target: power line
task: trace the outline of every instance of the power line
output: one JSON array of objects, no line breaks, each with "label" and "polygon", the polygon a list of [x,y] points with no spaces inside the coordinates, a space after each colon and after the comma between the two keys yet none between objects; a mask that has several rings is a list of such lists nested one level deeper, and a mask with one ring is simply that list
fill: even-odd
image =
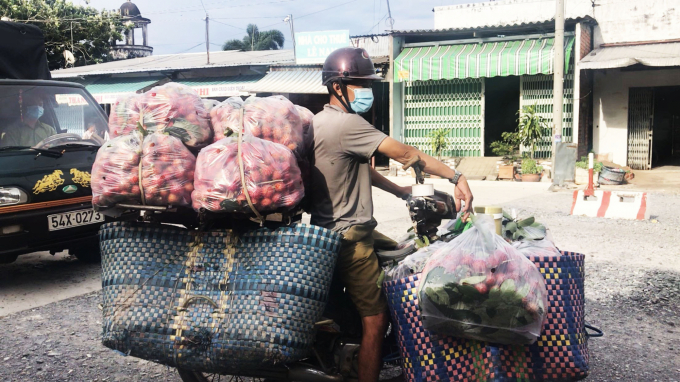
[{"label": "power line", "polygon": [[215,18],[211,18],[212,21],[216,23],[231,27],[237,29],[242,30],[246,30],[248,29],[244,28],[239,27],[229,24],[222,22],[218,21],[217,22]]}]

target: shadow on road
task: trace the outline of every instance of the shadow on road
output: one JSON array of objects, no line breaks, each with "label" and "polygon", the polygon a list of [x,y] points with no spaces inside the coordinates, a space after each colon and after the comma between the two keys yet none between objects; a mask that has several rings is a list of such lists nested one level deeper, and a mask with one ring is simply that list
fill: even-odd
[{"label": "shadow on road", "polygon": [[22,256],[14,263],[0,265],[0,316],[39,306],[63,299],[94,291],[100,289],[100,275],[101,269],[99,264],[86,264],[78,261],[64,252],[52,256],[47,252],[38,252]]}]

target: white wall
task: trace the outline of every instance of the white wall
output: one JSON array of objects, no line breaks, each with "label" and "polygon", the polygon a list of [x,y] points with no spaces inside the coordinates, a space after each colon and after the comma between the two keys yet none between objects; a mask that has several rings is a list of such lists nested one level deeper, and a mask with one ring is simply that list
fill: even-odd
[{"label": "white wall", "polygon": [[[598,25],[594,32],[596,47],[603,43],[662,40],[680,38],[680,0],[595,0],[596,7],[592,7],[591,0],[565,0],[565,17],[570,18],[589,16],[597,20]],[[544,22],[555,18],[555,0],[505,0],[501,1],[435,7],[435,29],[458,28],[469,28],[518,24],[532,22]]]},{"label": "white wall", "polygon": [[655,70],[628,72],[617,69],[608,69],[610,70],[596,71],[595,76],[593,114],[593,148],[596,154],[609,155],[614,163],[621,165],[627,165],[628,110],[629,103],[629,88],[634,87],[680,86],[680,69]]}]

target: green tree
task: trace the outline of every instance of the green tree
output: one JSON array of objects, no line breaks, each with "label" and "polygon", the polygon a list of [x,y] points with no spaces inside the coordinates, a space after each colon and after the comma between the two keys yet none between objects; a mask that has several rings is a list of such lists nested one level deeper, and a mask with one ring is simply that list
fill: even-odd
[{"label": "green tree", "polygon": [[449,144],[448,139],[447,141],[447,136],[450,130],[448,129],[440,128],[431,132],[429,137],[432,150],[438,160],[441,160],[442,152],[448,148]]},{"label": "green tree", "polygon": [[518,131],[521,144],[531,149],[531,158],[533,160],[537,142],[541,140],[543,136],[543,133],[548,127],[545,119],[538,115],[537,109],[537,105],[528,106],[528,104],[516,113],[519,115],[517,122],[518,122]]},{"label": "green tree", "polygon": [[278,30],[260,31],[255,24],[248,24],[246,31],[247,33],[242,40],[235,39],[227,41],[223,44],[223,50],[255,51],[264,50],[277,50],[282,49],[285,41],[285,38],[282,32]]},{"label": "green tree", "polygon": [[74,65],[78,66],[105,62],[110,60],[109,53],[112,40],[122,40],[121,31],[127,27],[122,24],[120,16],[116,12],[98,11],[92,7],[75,5],[69,1],[59,0],[0,0],[0,16],[5,17],[17,22],[32,24],[38,26],[45,36],[46,51],[50,70],[66,67],[63,52],[67,50],[72,52],[76,60]]}]

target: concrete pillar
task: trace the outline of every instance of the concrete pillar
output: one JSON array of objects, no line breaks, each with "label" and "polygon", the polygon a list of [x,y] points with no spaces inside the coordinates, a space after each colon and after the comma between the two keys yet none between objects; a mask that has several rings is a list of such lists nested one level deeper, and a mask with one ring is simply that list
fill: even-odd
[{"label": "concrete pillar", "polygon": [[128,45],[132,45],[134,44],[133,35],[133,30],[126,30],[125,33],[125,44]]},{"label": "concrete pillar", "polygon": [[404,41],[404,37],[398,37],[390,36],[390,63],[387,78],[389,82],[390,98],[389,108],[390,124],[390,136],[394,139],[401,141],[403,141],[403,126],[404,122],[403,117],[403,94],[404,82],[394,83],[394,61],[398,56],[401,53]]},{"label": "concrete pillar", "polygon": [[147,46],[148,42],[147,31],[147,24],[143,24],[142,27],[142,28],[143,46]]}]

